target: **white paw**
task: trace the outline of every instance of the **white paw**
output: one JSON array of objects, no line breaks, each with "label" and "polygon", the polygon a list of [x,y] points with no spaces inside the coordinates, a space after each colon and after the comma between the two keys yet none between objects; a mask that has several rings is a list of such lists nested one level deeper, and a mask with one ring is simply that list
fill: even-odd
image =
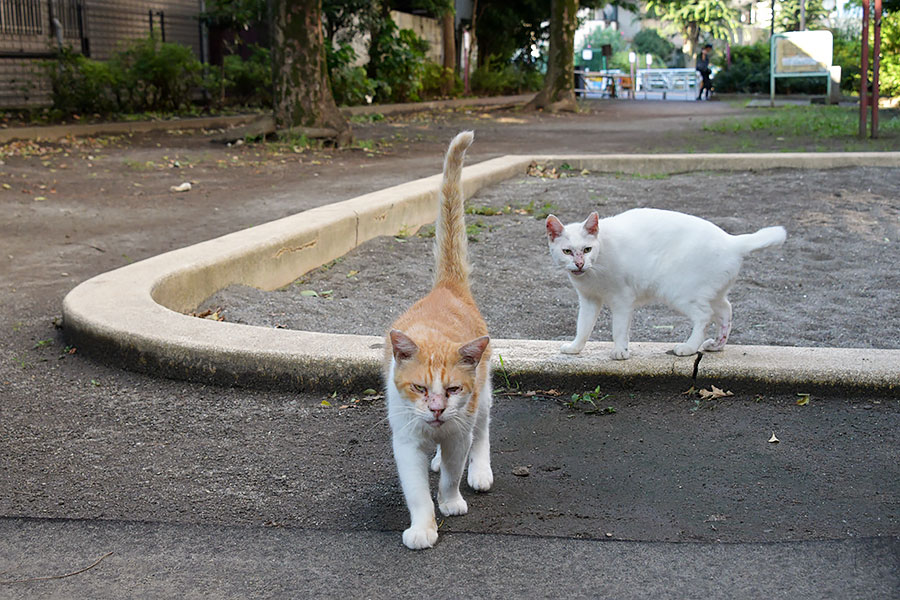
[{"label": "white paw", "polygon": [[433,457],[430,464],[430,468],[432,472],[439,472],[441,465],[441,457],[440,452]]},{"label": "white paw", "polygon": [[577,344],[574,342],[563,344],[560,348],[560,352],[567,354],[576,354],[580,353],[584,346]]},{"label": "white paw", "polygon": [[726,342],[723,340],[717,340],[709,339],[704,342],[700,345],[699,351],[706,352],[715,352],[722,351],[724,347]]},{"label": "white paw", "polygon": [[673,351],[675,355],[680,356],[687,356],[695,354],[697,352],[697,348],[689,344],[681,343],[674,346]]},{"label": "white paw", "polygon": [[462,515],[466,514],[468,509],[467,504],[461,494],[457,494],[457,497],[444,501],[439,499],[439,508],[442,514],[446,516]]},{"label": "white paw", "polygon": [[629,359],[631,355],[629,349],[618,348],[614,348],[611,354],[611,358],[615,360],[625,360]]},{"label": "white paw", "polygon": [[490,465],[477,466],[474,464],[470,464],[468,469],[467,478],[468,485],[474,490],[483,492],[489,490],[493,483],[493,475]]},{"label": "white paw", "polygon": [[404,544],[407,548],[415,550],[433,547],[438,538],[437,526],[431,527],[411,527],[405,530],[402,535],[402,539]]}]

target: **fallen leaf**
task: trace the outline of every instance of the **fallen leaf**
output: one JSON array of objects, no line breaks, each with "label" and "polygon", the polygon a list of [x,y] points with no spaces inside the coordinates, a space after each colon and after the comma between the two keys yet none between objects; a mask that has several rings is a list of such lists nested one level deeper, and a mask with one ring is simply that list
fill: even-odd
[{"label": "fallen leaf", "polygon": [[797,393],[798,399],[795,403],[800,406],[805,406],[809,404],[810,398],[810,394],[806,393]]},{"label": "fallen leaf", "polygon": [[318,297],[319,294],[316,291],[312,290],[302,290],[300,293],[301,296],[312,297]]},{"label": "fallen leaf", "polygon": [[703,389],[699,390],[699,394],[702,399],[718,399],[726,397],[733,396],[733,393],[730,391],[725,391],[711,384],[711,390],[707,390]]},{"label": "fallen leaf", "polygon": [[185,182],[176,186],[171,186],[169,190],[176,193],[181,192],[186,192],[191,190],[192,186],[190,182]]},{"label": "fallen leaf", "polygon": [[771,443],[779,443],[780,441],[776,436],[774,432],[773,432],[771,437],[769,438],[768,442]]},{"label": "fallen leaf", "polygon": [[357,270],[350,270],[347,274],[347,278],[350,278],[355,276],[359,274],[359,271]]},{"label": "fallen leaf", "polygon": [[327,400],[323,400],[320,404],[320,406],[327,407],[331,407],[331,403]]},{"label": "fallen leaf", "polygon": [[528,477],[530,474],[530,469],[526,466],[518,466],[513,468],[512,473],[513,475],[521,477]]}]

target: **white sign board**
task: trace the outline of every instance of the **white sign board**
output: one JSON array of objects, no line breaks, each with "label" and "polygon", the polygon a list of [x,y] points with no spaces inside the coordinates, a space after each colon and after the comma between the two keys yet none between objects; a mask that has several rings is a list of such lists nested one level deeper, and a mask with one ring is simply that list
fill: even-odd
[{"label": "white sign board", "polygon": [[773,37],[773,74],[811,73],[823,73],[827,74],[832,63],[833,53],[833,40],[831,31],[804,31],[779,34]]}]

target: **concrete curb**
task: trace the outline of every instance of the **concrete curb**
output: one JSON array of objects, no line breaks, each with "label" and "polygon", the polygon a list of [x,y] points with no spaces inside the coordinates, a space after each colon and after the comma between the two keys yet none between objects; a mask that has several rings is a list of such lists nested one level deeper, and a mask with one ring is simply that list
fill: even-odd
[{"label": "concrete curb", "polygon": [[[223,116],[144,121],[92,123],[20,127],[0,129],[0,145],[15,140],[30,140],[55,141],[70,136],[78,137],[138,133],[153,131],[199,129],[225,129],[253,124],[258,121],[265,122],[272,119],[271,113],[260,113]],[[380,114],[384,115],[429,110],[468,107],[492,107],[523,104],[533,98],[534,94],[480,98],[469,98],[401,104],[380,104],[346,107],[341,109],[346,116]]]},{"label": "concrete curb", "polygon": [[[218,383],[312,390],[360,389],[379,386],[382,338],[273,329],[198,319],[184,315],[221,288],[237,283],[270,290],[282,287],[308,271],[342,255],[371,238],[415,229],[434,220],[440,174],[334,204],[325,206],[147,259],[92,278],[76,287],[64,298],[63,309],[66,336],[80,351],[115,365],[165,376]],[[814,389],[900,391],[900,350],[727,346],[724,352],[704,355],[699,366],[702,379],[730,385]],[[627,361],[609,360],[610,343],[591,342],[578,357],[559,354],[558,342],[496,339],[494,343],[496,377],[540,388],[615,380],[638,384],[674,381],[689,387],[695,359],[669,356],[667,344],[633,343],[633,358]],[[776,168],[831,168],[858,165],[900,167],[900,153],[797,154],[505,156],[464,168],[465,197],[486,186],[525,172],[531,161],[569,163],[574,169],[641,174],[718,170],[756,170]]]}]

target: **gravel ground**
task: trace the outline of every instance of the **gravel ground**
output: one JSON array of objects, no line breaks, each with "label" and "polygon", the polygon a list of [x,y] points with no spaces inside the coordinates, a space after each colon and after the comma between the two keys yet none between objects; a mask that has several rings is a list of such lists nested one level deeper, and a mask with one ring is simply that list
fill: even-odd
[{"label": "gravel ground", "polygon": [[[545,241],[542,215],[549,209],[566,222],[584,219],[592,209],[606,217],[639,206],[678,210],[707,218],[732,234],[751,232],[765,226],[780,224],[789,230],[786,245],[749,255],[730,297],[734,307],[735,323],[730,340],[733,344],[900,348],[900,308],[897,301],[900,228],[900,169],[853,168],[823,171],[778,170],[762,172],[684,174],[658,178],[573,173],[561,179],[531,176],[518,177],[483,191],[469,201],[470,256],[473,267],[473,291],[494,337],[565,340],[574,336],[577,299],[564,274],[552,267]],[[242,286],[232,286],[207,299],[202,308],[223,308],[225,320],[263,326],[347,333],[382,335],[391,322],[429,288],[432,268],[431,226],[406,239],[384,237],[368,242],[336,262],[309,273],[284,289],[269,293]],[[632,340],[678,343],[689,335],[688,320],[665,306],[648,306],[635,312]],[[610,340],[609,315],[602,314],[592,340]],[[504,215],[485,215],[484,208],[504,209]]]}]

